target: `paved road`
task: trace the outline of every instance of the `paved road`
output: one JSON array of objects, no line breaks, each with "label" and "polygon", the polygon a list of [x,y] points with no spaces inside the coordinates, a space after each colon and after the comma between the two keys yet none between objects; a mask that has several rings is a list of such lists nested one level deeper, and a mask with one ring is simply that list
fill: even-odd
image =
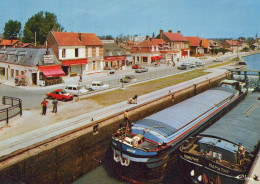
[{"label": "paved road", "polygon": [[[166,75],[172,75],[177,73],[184,72],[182,70],[178,70],[177,67],[182,63],[186,61],[191,61],[197,58],[188,58],[181,61],[177,63],[175,67],[169,66],[162,64],[158,67],[148,66],[149,70],[147,73],[138,74],[134,73],[134,70],[130,68],[123,70],[118,70],[113,74],[107,74],[107,72],[102,72],[89,75],[83,76],[83,80],[82,85],[85,85],[90,82],[95,80],[99,80],[104,82],[110,84],[111,87],[118,87],[122,85],[118,80],[127,74],[132,74],[136,75],[138,82],[140,82],[144,80],[148,80],[162,77]],[[41,87],[33,87],[25,86],[27,87],[22,86],[16,87],[11,83],[6,83],[9,85],[0,84],[0,99],[3,96],[10,96],[17,97],[22,99],[24,109],[30,109],[41,108],[40,104],[44,97],[46,93],[59,88],[64,88],[66,84],[60,84],[51,86]],[[66,83],[74,84],[78,84],[78,77],[72,77],[65,79]],[[206,58],[208,59],[201,59],[201,61],[205,62],[207,66],[217,63],[211,61],[215,58],[211,57]],[[228,55],[224,55],[219,57],[226,61],[231,59],[237,56],[236,54],[230,54]],[[240,53],[241,55],[245,53]]]}]

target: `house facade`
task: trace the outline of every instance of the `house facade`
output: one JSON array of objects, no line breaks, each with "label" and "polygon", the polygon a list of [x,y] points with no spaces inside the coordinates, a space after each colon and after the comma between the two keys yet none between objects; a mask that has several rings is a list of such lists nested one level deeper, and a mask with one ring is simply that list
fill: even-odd
[{"label": "house facade", "polygon": [[0,50],[0,76],[1,80],[5,80],[8,81],[13,82],[21,76],[27,79],[26,80],[27,84],[31,86],[35,85],[42,86],[56,84],[62,82],[61,76],[65,75],[63,71],[59,65],[59,63],[51,49],[41,48],[8,48]]},{"label": "house facade", "polygon": [[160,54],[159,45],[158,45],[150,39],[148,39],[136,45],[132,46],[131,50],[132,54],[132,58],[133,64],[141,64],[145,65],[158,64],[160,60],[162,57]]},{"label": "house facade", "polygon": [[121,69],[126,66],[126,51],[120,47],[117,43],[114,42],[114,40],[101,40],[103,44],[103,57],[104,55],[103,64],[104,68],[102,69],[107,69],[111,68],[116,69]]},{"label": "house facade", "polygon": [[85,75],[89,72],[100,70],[103,68],[102,60],[103,58],[103,45],[97,36],[93,33],[83,33],[61,32],[50,32],[46,40],[48,47],[52,48],[56,56],[61,63],[63,69],[66,75],[70,76]]},{"label": "house facade", "polygon": [[237,53],[243,49],[243,46],[241,41],[235,40],[224,40],[222,43],[223,47],[234,53]]},{"label": "house facade", "polygon": [[182,35],[180,31],[176,32],[178,33],[173,33],[171,29],[167,32],[162,31],[164,30],[160,30],[159,35],[156,37],[163,40],[167,43],[169,44],[169,51],[173,52],[171,54],[171,56],[172,60],[177,61],[179,61],[179,59],[186,58],[190,57],[190,45],[189,40],[188,40]]},{"label": "house facade", "polygon": [[190,55],[195,55],[199,54],[203,55],[204,54],[204,50],[202,46],[202,39],[198,37],[185,37],[190,43]]}]

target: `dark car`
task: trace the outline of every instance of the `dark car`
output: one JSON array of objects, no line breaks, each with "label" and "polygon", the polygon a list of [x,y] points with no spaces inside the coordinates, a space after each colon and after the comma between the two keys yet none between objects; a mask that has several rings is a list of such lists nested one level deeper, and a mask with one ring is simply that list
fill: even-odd
[{"label": "dark car", "polygon": [[133,75],[125,75],[125,77],[120,79],[120,82],[123,83],[136,82],[137,82],[137,80],[135,76]]},{"label": "dark car", "polygon": [[140,73],[149,71],[148,70],[148,68],[144,67],[141,67],[137,69],[136,68],[135,73]]},{"label": "dark car", "polygon": [[51,99],[55,99],[64,101],[73,100],[74,95],[65,91],[66,90],[60,89],[56,89],[58,90],[55,90],[51,92],[46,94],[47,98]]},{"label": "dark car", "polygon": [[138,64],[134,64],[133,66],[132,64],[132,69],[137,69],[141,67],[142,66]]}]

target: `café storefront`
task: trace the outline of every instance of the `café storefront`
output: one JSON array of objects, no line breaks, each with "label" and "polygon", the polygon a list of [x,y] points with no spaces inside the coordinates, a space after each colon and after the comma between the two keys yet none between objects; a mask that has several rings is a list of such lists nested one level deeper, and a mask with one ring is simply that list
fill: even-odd
[{"label": "caf\u00e9 storefront", "polygon": [[120,69],[124,66],[126,66],[126,57],[125,55],[123,56],[110,56],[104,57],[105,67],[105,68]]},{"label": "caf\u00e9 storefront", "polygon": [[45,65],[41,66],[38,66],[39,72],[39,78],[38,85],[41,86],[45,86],[57,84],[62,83],[62,76],[65,76],[65,74],[61,67],[58,65]]}]

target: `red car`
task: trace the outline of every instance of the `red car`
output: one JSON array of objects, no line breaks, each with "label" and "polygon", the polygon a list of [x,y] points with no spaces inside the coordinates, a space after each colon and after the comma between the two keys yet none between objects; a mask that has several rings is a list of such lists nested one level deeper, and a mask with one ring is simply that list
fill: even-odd
[{"label": "red car", "polygon": [[132,64],[132,69],[138,69],[142,66],[138,64],[134,64],[133,66]]},{"label": "red car", "polygon": [[46,94],[47,98],[50,99],[55,99],[64,101],[73,100],[74,95],[65,91],[66,90],[60,89],[56,89],[58,90],[55,90],[51,92]]}]

